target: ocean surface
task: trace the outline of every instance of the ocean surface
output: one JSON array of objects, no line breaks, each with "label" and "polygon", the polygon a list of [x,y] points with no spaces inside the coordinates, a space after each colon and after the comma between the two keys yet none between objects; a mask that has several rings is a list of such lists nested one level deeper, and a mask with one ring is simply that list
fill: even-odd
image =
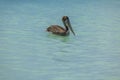
[{"label": "ocean surface", "polygon": [[[0,0],[0,80],[120,80],[120,0]],[[61,36],[54,35],[50,33],[46,32],[46,28],[51,25],[56,24],[60,25],[64,27],[61,20],[62,16],[69,16],[72,26],[76,35],[71,34],[65,37]]]}]

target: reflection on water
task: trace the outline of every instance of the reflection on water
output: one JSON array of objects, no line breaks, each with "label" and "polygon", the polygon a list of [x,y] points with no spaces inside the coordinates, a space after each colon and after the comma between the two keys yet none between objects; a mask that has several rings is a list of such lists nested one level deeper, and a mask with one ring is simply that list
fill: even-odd
[{"label": "reflection on water", "polygon": [[[58,80],[120,80],[120,62],[119,64],[120,58],[120,19],[120,0],[109,0],[111,1],[103,0],[98,1],[94,0],[72,0],[68,1],[62,0],[54,0],[50,1],[44,0],[45,1],[40,0],[30,1],[26,0],[26,1],[22,0],[18,1],[19,0],[1,0],[0,3],[0,80]],[[54,35],[49,33],[45,31],[48,26],[52,24],[57,24],[62,26],[61,17],[65,15],[70,17],[71,24],[77,36],[71,35],[66,37]]]},{"label": "reflection on water", "polygon": [[69,36],[61,36],[55,35],[50,33],[50,34],[47,35],[48,37],[49,38],[60,41],[64,42],[68,42],[69,40]]}]

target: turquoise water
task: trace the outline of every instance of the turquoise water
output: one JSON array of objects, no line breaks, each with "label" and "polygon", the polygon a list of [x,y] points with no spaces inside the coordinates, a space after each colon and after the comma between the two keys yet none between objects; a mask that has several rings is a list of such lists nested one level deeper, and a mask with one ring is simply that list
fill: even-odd
[{"label": "turquoise water", "polygon": [[[120,80],[120,0],[42,0],[2,0],[0,2],[0,80]],[[63,26],[61,19],[65,15],[69,16],[73,28],[77,36],[70,34],[70,36],[66,37],[57,36],[46,32],[46,29],[49,25],[56,24]]]}]

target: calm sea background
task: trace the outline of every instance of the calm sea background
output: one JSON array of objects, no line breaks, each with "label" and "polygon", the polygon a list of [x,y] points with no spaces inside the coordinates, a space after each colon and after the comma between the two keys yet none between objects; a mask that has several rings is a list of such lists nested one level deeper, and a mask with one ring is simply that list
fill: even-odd
[{"label": "calm sea background", "polygon": [[[120,0],[0,0],[0,80],[120,80]],[[70,34],[70,36],[66,37],[57,36],[46,32],[46,29],[49,25],[56,24],[63,26],[61,18],[65,15],[69,16],[72,26],[77,36]]]}]

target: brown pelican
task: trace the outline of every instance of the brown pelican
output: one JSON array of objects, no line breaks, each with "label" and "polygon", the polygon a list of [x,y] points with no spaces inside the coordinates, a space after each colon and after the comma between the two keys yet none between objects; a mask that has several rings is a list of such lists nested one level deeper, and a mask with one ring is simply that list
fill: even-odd
[{"label": "brown pelican", "polygon": [[65,36],[69,35],[69,28],[74,35],[75,35],[75,34],[71,26],[70,21],[68,17],[69,16],[63,16],[62,19],[63,23],[65,27],[65,28],[60,27],[62,26],[56,25],[52,25],[47,28],[48,33],[49,32],[53,32],[51,33],[58,35]]}]

